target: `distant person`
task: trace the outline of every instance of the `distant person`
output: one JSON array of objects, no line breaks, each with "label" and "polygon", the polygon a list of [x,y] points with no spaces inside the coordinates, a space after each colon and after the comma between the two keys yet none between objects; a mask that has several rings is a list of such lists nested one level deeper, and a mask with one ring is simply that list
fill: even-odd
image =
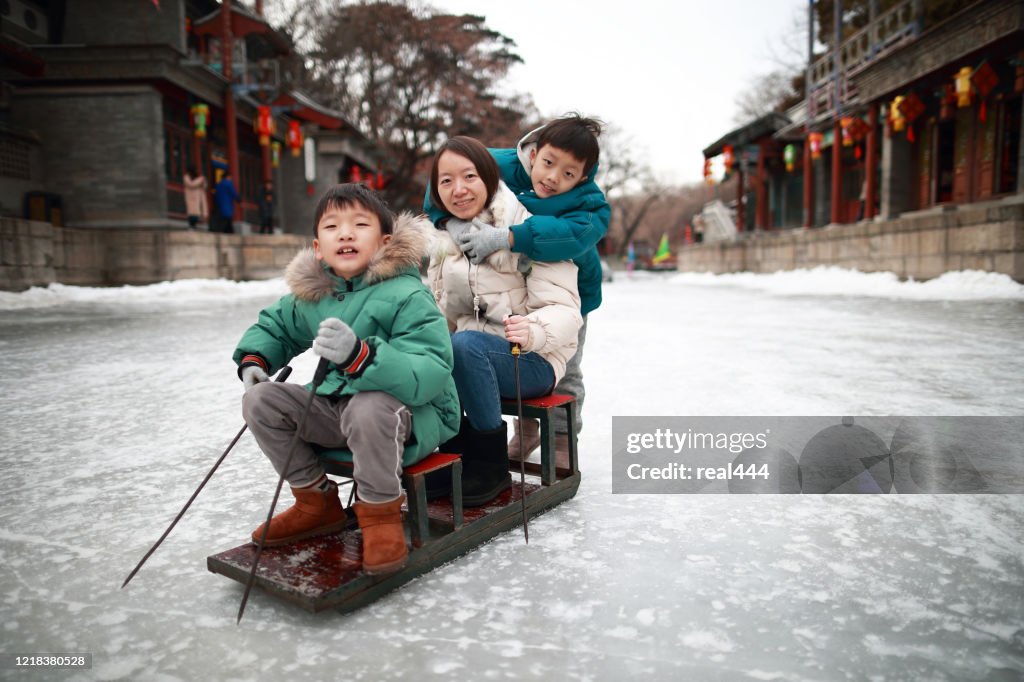
[{"label": "distant person", "polygon": [[194,165],[190,165],[184,176],[184,191],[189,229],[196,229],[200,221],[206,222],[209,216],[207,195],[208,185],[206,178],[202,174],[198,173]]},{"label": "distant person", "polygon": [[[475,265],[495,251],[505,250],[524,255],[535,261],[550,262],[571,259],[578,268],[578,286],[583,324],[578,333],[577,349],[554,391],[575,396],[577,403],[577,431],[582,425],[582,409],[585,393],[581,364],[587,326],[587,315],[600,306],[603,273],[596,245],[606,235],[611,210],[603,193],[594,181],[600,150],[598,140],[601,130],[601,122],[576,114],[571,114],[553,120],[523,137],[515,148],[489,150],[498,163],[502,179],[531,215],[521,222],[491,230],[481,230],[461,236],[459,246]],[[522,438],[524,452],[530,453],[540,445],[539,424],[535,419],[526,419],[522,425],[516,420],[516,434],[508,448],[509,456],[518,457]],[[556,450],[559,462],[568,462],[568,429],[563,411],[558,410],[555,420]],[[439,229],[448,215],[447,211],[433,205],[428,191],[423,207]]]},{"label": "distant person", "polygon": [[216,185],[214,193],[214,201],[218,214],[217,229],[212,231],[227,233],[234,233],[233,220],[235,203],[240,201],[240,197],[231,178],[230,172],[225,172],[220,182]]},{"label": "distant person", "polygon": [[[576,352],[578,331],[582,324],[576,266],[569,259],[555,262],[530,261],[525,255],[498,248],[477,262],[459,247],[466,236],[500,234],[530,217],[527,211],[501,179],[497,163],[483,144],[471,137],[456,136],[443,143],[432,160],[429,202],[452,215],[438,235],[439,246],[431,256],[427,280],[453,334],[454,374],[460,401],[466,417],[459,434],[463,468],[462,486],[463,504],[471,507],[486,504],[510,486],[506,422],[502,420],[501,400],[515,398],[517,387],[523,399],[548,395],[566,371],[566,365]],[[517,362],[509,350],[512,343],[518,344],[523,352]]]},{"label": "distant person", "polygon": [[260,223],[259,232],[263,234],[273,234],[273,224],[275,195],[272,181],[267,181],[264,185],[260,193],[258,201],[258,206]]},{"label": "distant person", "polygon": [[[408,557],[400,508],[404,501],[400,477],[403,468],[422,459],[458,431],[460,416],[453,371],[452,348],[447,325],[418,271],[434,232],[428,221],[405,214],[395,219],[378,195],[361,184],[343,184],[326,191],[315,209],[313,247],[298,253],[285,272],[292,292],[259,313],[259,320],[244,333],[233,355],[245,388],[243,416],[265,455],[290,485],[296,504],[271,520],[265,544],[273,546],[340,530],[347,524],[336,484],[327,477],[314,448],[347,450],[353,464],[358,499],[353,508],[362,532],[363,570],[370,574],[400,570]],[[309,397],[308,388],[298,384],[270,382],[268,376],[311,347],[317,355],[333,363],[313,402],[287,471],[285,465],[295,431]],[[251,534],[257,542],[264,530],[262,525]]]}]

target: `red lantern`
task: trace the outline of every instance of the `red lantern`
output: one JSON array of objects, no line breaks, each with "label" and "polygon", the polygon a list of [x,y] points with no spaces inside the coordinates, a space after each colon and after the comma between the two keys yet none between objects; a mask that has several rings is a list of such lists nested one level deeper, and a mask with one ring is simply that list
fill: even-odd
[{"label": "red lantern", "polygon": [[723,148],[723,162],[725,170],[725,174],[730,174],[734,159],[734,149],[732,145],[726,144]]},{"label": "red lantern", "polygon": [[360,183],[362,180],[362,176],[359,166],[353,165],[350,171],[350,176],[349,181],[352,183]]},{"label": "red lantern", "polygon": [[853,118],[851,117],[841,117],[840,122],[842,145],[844,147],[852,147],[854,142],[850,128]]},{"label": "red lantern", "polygon": [[291,151],[293,157],[300,156],[304,140],[304,138],[299,121],[289,121],[289,127],[286,141],[287,145]]},{"label": "red lantern", "polygon": [[899,109],[909,125],[907,132],[907,139],[911,142],[915,141],[913,122],[924,112],[925,107],[921,99],[915,92],[911,92],[910,94],[904,97],[898,106]]},{"label": "red lantern", "polygon": [[819,132],[810,132],[807,139],[811,152],[811,156],[814,161],[820,159],[821,155],[823,139],[823,134]]},{"label": "red lantern", "polygon": [[998,77],[995,71],[989,62],[985,61],[971,76],[970,80],[975,89],[978,93],[981,100],[979,115],[979,120],[984,123],[986,119],[986,104],[985,99],[988,95],[998,84]]},{"label": "red lantern", "polygon": [[854,142],[859,142],[867,135],[870,130],[869,124],[859,117],[854,117],[851,126],[851,132]]},{"label": "red lantern", "polygon": [[867,133],[870,127],[860,117],[843,117],[840,121],[842,136],[842,146],[849,147],[860,141]]},{"label": "red lantern", "polygon": [[712,162],[710,158],[705,158],[703,168],[703,176],[707,184],[713,184],[714,182],[711,166]]},{"label": "red lantern", "polygon": [[379,190],[383,190],[385,185],[384,176],[382,172],[378,171],[376,177],[375,189],[379,191]]},{"label": "red lantern", "polygon": [[270,106],[257,106],[257,115],[254,128],[259,137],[259,144],[262,146],[268,146],[270,142],[270,136],[275,132],[275,128]]}]

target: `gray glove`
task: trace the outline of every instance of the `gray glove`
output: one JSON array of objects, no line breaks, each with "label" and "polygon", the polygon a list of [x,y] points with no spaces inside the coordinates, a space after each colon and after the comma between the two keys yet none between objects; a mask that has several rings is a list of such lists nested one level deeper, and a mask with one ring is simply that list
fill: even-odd
[{"label": "gray glove", "polygon": [[482,229],[477,231],[464,233],[458,237],[459,246],[473,264],[479,264],[491,254],[502,249],[509,250],[509,229],[505,227],[493,227],[476,219],[472,223]]},{"label": "gray glove", "polygon": [[453,217],[447,220],[444,225],[444,228],[455,242],[458,242],[461,237],[470,231],[473,225],[473,222],[463,220]]},{"label": "gray glove", "polygon": [[316,339],[314,340],[312,348],[316,354],[344,368],[352,363],[361,346],[360,341],[346,323],[337,318],[327,318],[321,322]]},{"label": "gray glove", "polygon": [[241,371],[241,378],[246,392],[255,385],[270,380],[268,375],[259,365],[246,365]]}]

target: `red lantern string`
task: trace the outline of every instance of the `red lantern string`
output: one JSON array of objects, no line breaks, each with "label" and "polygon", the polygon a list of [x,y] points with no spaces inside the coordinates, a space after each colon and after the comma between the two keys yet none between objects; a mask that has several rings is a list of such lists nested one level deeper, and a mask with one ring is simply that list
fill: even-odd
[{"label": "red lantern string", "polygon": [[977,68],[971,76],[971,81],[978,94],[981,101],[979,109],[979,120],[984,123],[986,120],[986,98],[991,91],[998,85],[998,77],[994,69],[987,60],[982,65]]},{"label": "red lantern string", "polygon": [[921,99],[915,92],[911,92],[900,102],[899,109],[907,121],[907,140],[912,143],[916,140],[914,132],[914,121],[924,112],[925,107]]}]

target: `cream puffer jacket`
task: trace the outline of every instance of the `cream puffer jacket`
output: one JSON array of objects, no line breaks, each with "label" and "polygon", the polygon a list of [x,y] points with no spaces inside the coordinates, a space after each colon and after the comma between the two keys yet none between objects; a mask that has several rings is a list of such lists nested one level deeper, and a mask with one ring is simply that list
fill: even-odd
[{"label": "cream puffer jacket", "polygon": [[[582,324],[577,283],[577,267],[572,261],[538,262],[508,250],[500,250],[492,254],[481,265],[473,265],[460,249],[448,231],[437,231],[427,275],[435,298],[452,331],[482,331],[504,338],[503,318],[512,314],[525,316],[530,323],[530,343],[523,351],[536,352],[551,364],[558,382],[565,373],[566,364],[576,352],[578,331]],[[530,215],[502,182],[489,207],[478,218],[498,228],[522,223]],[[480,229],[473,225],[470,230]]]}]

